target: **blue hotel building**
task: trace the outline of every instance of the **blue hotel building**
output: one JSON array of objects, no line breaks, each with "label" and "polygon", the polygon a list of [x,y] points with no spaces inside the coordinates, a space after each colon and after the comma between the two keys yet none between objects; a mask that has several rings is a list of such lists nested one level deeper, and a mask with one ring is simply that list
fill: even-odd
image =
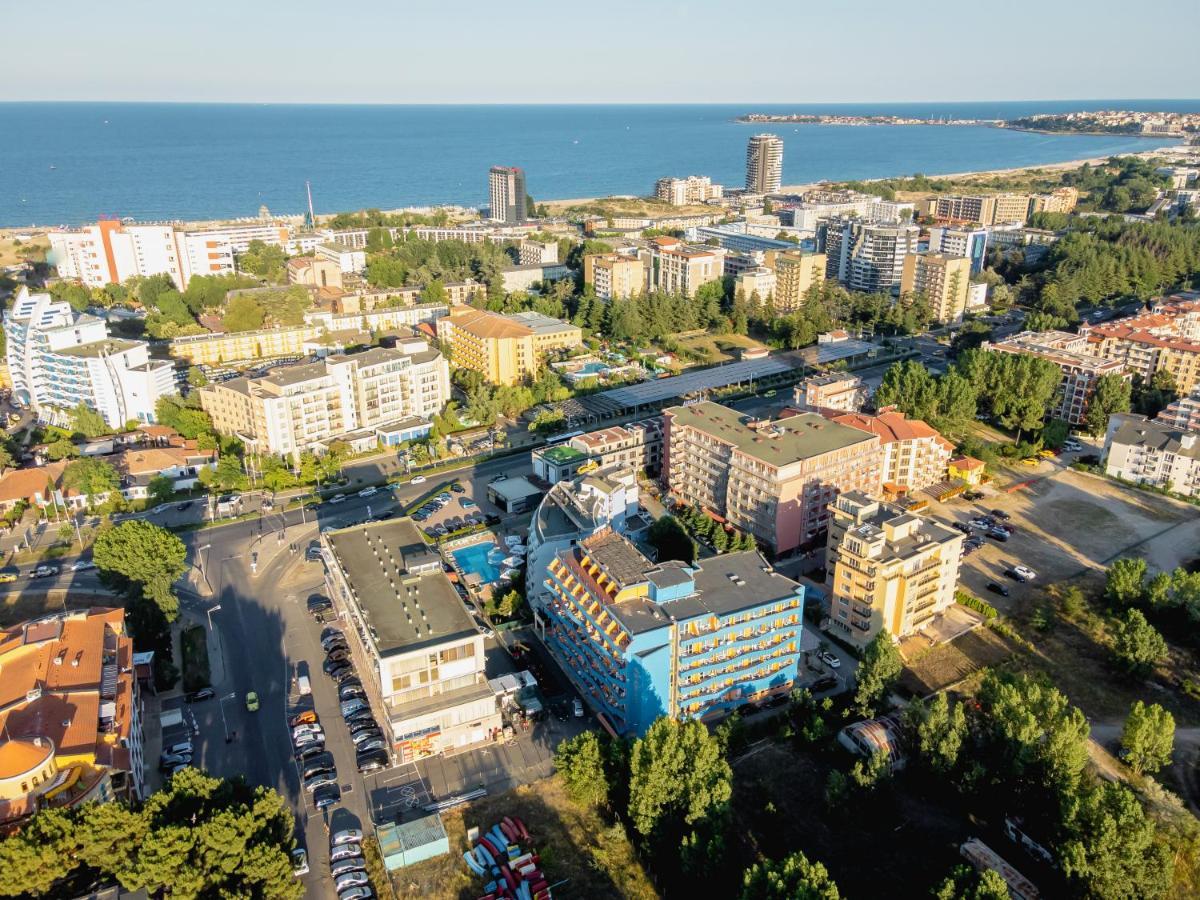
[{"label": "blue hotel building", "polygon": [[591,704],[619,734],[641,735],[658,716],[715,719],[750,701],[791,690],[800,655],[804,587],[775,572],[756,551],[729,553],[688,565],[675,561],[653,563],[624,536],[607,529],[559,553],[547,567],[546,644]]}]

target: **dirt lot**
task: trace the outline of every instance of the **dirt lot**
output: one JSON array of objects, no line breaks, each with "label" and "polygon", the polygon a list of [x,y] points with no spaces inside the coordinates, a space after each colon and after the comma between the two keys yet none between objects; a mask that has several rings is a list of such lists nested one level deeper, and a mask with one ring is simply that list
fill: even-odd
[{"label": "dirt lot", "polygon": [[950,643],[931,648],[909,662],[900,679],[901,689],[922,697],[954,685],[972,673],[1008,658],[1016,648],[988,627],[980,627],[957,638]]},{"label": "dirt lot", "polygon": [[[13,233],[0,233],[0,266],[14,265],[24,261],[23,257],[18,254],[19,247],[15,245]],[[25,248],[34,247],[39,251],[35,254],[34,259],[41,259],[49,248],[49,241],[43,234],[24,244]]]},{"label": "dirt lot", "polygon": [[471,873],[461,857],[466,848],[466,827],[479,826],[484,832],[505,815],[520,817],[531,833],[544,872],[551,883],[565,882],[561,891],[556,887],[554,895],[573,898],[602,898],[619,897],[631,900],[653,900],[658,896],[621,829],[608,828],[595,812],[582,810],[568,800],[556,776],[499,795],[485,798],[442,815],[450,843],[450,854],[393,873],[393,883],[398,897],[420,897],[429,900],[472,900],[483,893],[483,881]]},{"label": "dirt lot", "polygon": [[[1006,544],[990,540],[964,562],[961,579],[964,588],[996,605],[1003,612],[1019,611],[1035,590],[1035,584],[1023,585],[1004,578],[1004,570],[1019,562],[1031,567],[1038,573],[1037,584],[1047,584],[1102,570],[1112,559],[1124,555],[1144,555],[1153,569],[1170,569],[1195,556],[1200,542],[1200,509],[1165,497],[1132,489],[1065,467],[1057,463],[1044,463],[1028,472],[1029,484],[1015,491],[993,493],[974,504],[957,500],[930,511],[934,517],[964,522],[983,510],[1000,509],[1009,513],[1016,532]],[[1008,599],[987,591],[986,584],[993,579],[1009,587],[1011,595]]]},{"label": "dirt lot", "polygon": [[686,337],[680,337],[679,346],[706,356],[708,362],[718,362],[738,359],[737,349],[742,348],[756,348],[764,345],[746,336],[735,334],[712,335],[708,334],[690,334]]}]

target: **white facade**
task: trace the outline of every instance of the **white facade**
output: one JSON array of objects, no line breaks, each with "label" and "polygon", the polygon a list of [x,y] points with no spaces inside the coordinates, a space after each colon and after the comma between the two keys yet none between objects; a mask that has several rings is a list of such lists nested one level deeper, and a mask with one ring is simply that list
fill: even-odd
[{"label": "white facade", "polygon": [[366,255],[365,250],[352,248],[338,243],[322,243],[317,246],[315,252],[316,258],[325,259],[338,264],[342,273],[360,273],[366,270]]},{"label": "white facade", "polygon": [[174,390],[174,364],[166,360],[150,360],[146,342],[109,338],[104,320],[88,315],[76,315],[67,303],[56,301],[48,294],[31,294],[24,286],[4,318],[8,363],[16,402],[32,407],[44,421],[64,421],[70,410],[81,403],[99,412],[109,427],[117,430],[131,420],[148,423],[155,421],[156,399]]},{"label": "white facade", "polygon": [[1174,492],[1188,497],[1200,496],[1200,433],[1184,430],[1159,421],[1130,414],[1118,414],[1110,417],[1105,442],[1105,471],[1108,475]]},{"label": "white facade", "polygon": [[756,194],[766,194],[777,193],[781,186],[783,147],[783,140],[772,134],[759,134],[750,138],[747,148],[746,161],[746,191]]}]

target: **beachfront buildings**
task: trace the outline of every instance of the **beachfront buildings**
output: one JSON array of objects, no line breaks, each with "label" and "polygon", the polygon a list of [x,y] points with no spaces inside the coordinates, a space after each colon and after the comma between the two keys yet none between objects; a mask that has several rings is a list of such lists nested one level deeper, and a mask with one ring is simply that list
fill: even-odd
[{"label": "beachfront buildings", "polygon": [[605,428],[574,436],[561,443],[533,450],[531,456],[534,475],[550,484],[572,478],[584,468],[588,469],[618,466],[655,477],[661,471],[663,423],[659,417]]},{"label": "beachfront buildings", "polygon": [[889,225],[864,223],[852,218],[840,218],[823,222],[817,231],[817,246],[826,256],[826,276],[836,280],[850,290],[871,293],[889,293],[900,286],[905,257],[916,252],[920,229],[914,225]]},{"label": "beachfront buildings", "polygon": [[923,420],[906,418],[902,412],[888,407],[875,415],[854,412],[837,415],[826,412],[833,422],[874,434],[879,438],[881,447],[881,485],[885,494],[896,496],[913,493],[945,480],[954,445]]},{"label": "beachfront buildings", "polygon": [[800,308],[811,288],[822,284],[826,278],[827,258],[825,254],[789,250],[785,251],[768,251],[765,255],[766,265],[774,270],[775,279],[774,292],[774,309],[781,313],[794,311]]},{"label": "beachfront buildings", "polygon": [[674,237],[656,237],[638,254],[644,265],[646,290],[681,294],[693,297],[699,287],[710,282],[720,282],[723,277],[725,252],[722,248],[689,246]]},{"label": "beachfront buildings", "polygon": [[133,643],[126,626],[123,609],[97,608],[67,611],[0,630],[0,787],[0,828],[12,825],[44,808],[69,807],[118,799],[135,802],[145,798],[143,708],[135,666]]},{"label": "beachfront buildings", "polygon": [[951,324],[960,322],[966,308],[971,269],[971,261],[967,258],[932,252],[913,253],[904,258],[900,283],[900,295],[918,294],[924,296],[929,304],[933,320],[940,324]]},{"label": "beachfront buildings", "polygon": [[1062,371],[1062,378],[1052,406],[1048,411],[1048,417],[1062,419],[1073,425],[1083,424],[1089,401],[1099,378],[1109,374],[1129,376],[1121,362],[1089,355],[1087,336],[1059,331],[1044,332],[1022,332],[995,343],[984,342],[981,346],[985,351],[1029,355],[1053,362]]},{"label": "beachfront buildings", "polygon": [[76,313],[66,301],[57,301],[48,293],[31,293],[23,285],[3,318],[7,363],[15,401],[34,410],[40,419],[52,424],[69,425],[69,411],[81,404],[97,411],[113,431],[123,428],[129,421],[154,422],[157,398],[175,391],[175,370],[171,360],[151,360],[146,342],[109,337],[105,321],[92,315]]},{"label": "beachfront buildings", "polygon": [[969,260],[972,274],[983,271],[988,246],[989,230],[985,227],[966,225],[959,226],[949,225],[930,227],[928,248],[930,252],[943,254],[947,256],[965,258]]},{"label": "beachfront buildings", "polygon": [[985,225],[1016,223],[1023,224],[1029,215],[1030,196],[1021,194],[993,194],[995,195],[939,196],[931,205],[934,218],[944,221],[974,223]]},{"label": "beachfront buildings", "polygon": [[1180,394],[1188,394],[1200,386],[1200,292],[1185,292],[1162,299],[1151,311],[1099,324],[1081,323],[1080,334],[1086,337],[1086,352],[1102,359],[1116,361],[1131,373],[1138,375],[1147,383],[1159,372],[1170,373]]},{"label": "beachfront buildings", "polygon": [[658,179],[655,185],[655,198],[670,205],[679,206],[705,203],[711,200],[720,200],[723,195],[723,187],[719,184],[714,184],[708,176],[689,176],[685,178],[677,178],[669,177]]},{"label": "beachfront buildings", "polygon": [[545,574],[553,559],[561,552],[604,529],[611,529],[621,533],[642,534],[653,521],[639,509],[640,490],[635,469],[618,464],[591,469],[570,479],[553,483],[532,515],[529,528],[526,561],[526,596],[540,629],[547,623],[542,610],[549,596]]},{"label": "beachfront buildings", "polygon": [[1130,414],[1117,414],[1110,417],[1105,439],[1105,471],[1108,475],[1170,491],[1189,497],[1200,496],[1200,432],[1175,427],[1166,423]]},{"label": "beachfront buildings", "polygon": [[780,192],[782,176],[783,140],[774,134],[765,133],[752,136],[748,141],[746,157],[746,191],[753,194],[771,194]]},{"label": "beachfront buildings", "polygon": [[1063,186],[1045,194],[1035,194],[1030,197],[1029,210],[1029,216],[1039,212],[1056,213],[1071,213],[1076,207],[1079,196],[1078,188],[1071,186]]},{"label": "beachfront buildings", "polygon": [[489,212],[491,220],[509,224],[524,224],[528,218],[526,185],[524,172],[520,167],[494,166],[489,171]]},{"label": "beachfront buildings", "polygon": [[406,518],[358,525],[322,534],[327,584],[376,719],[383,724],[396,762],[407,763],[434,755],[450,753],[494,740],[504,727],[497,699],[485,676],[485,641],[444,571],[440,557],[429,549],[412,519]]},{"label": "beachfront buildings", "polygon": [[423,341],[409,340],[394,349],[375,348],[356,354],[331,356],[316,362],[283,368],[257,378],[240,377],[207,385],[198,391],[202,407],[210,416],[218,433],[236,436],[255,452],[297,457],[304,451],[323,452],[333,439],[353,440],[362,436],[369,443],[395,444],[428,434],[430,417],[441,410],[450,397],[448,366],[443,356]]},{"label": "beachfront buildings", "polygon": [[801,411],[818,412],[826,411],[852,413],[859,410],[867,394],[867,389],[861,378],[849,373],[829,373],[810,377],[794,387],[794,406]]},{"label": "beachfront buildings", "polygon": [[546,355],[553,351],[574,349],[582,343],[582,332],[578,326],[530,311],[506,315],[476,309],[466,306],[451,307],[449,315],[437,321],[438,338],[450,346],[455,366],[479,371],[492,384],[513,385],[535,377]]},{"label": "beachfront buildings", "polygon": [[800,652],[804,587],[774,571],[756,551],[722,554],[689,566],[677,561],[653,563],[622,535],[607,529],[561,551],[549,565],[546,582],[550,600],[544,606],[547,646],[592,707],[621,735],[641,736],[657,717],[714,719],[771,694],[787,694],[795,678]]},{"label": "beachfront buildings", "polygon": [[639,257],[612,253],[610,254],[588,254],[583,259],[584,285],[592,287],[597,297],[603,300],[624,299],[644,291],[646,282],[645,264]]},{"label": "beachfront buildings", "polygon": [[827,583],[830,590],[830,620],[857,646],[863,647],[882,631],[899,640],[929,625],[934,617],[953,604],[965,536],[957,530],[855,491],[841,494],[833,504],[826,555]]},{"label": "beachfront buildings", "polygon": [[753,419],[729,407],[706,401],[664,410],[663,485],[678,498],[711,511],[780,553],[814,542],[828,524],[828,506],[840,491],[861,490],[875,495],[881,488],[882,453],[878,436],[807,412],[774,421]]}]

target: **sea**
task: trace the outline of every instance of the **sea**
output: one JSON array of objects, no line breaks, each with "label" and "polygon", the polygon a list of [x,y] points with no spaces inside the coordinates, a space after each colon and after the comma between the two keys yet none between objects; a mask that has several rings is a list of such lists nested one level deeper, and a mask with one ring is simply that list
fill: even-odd
[{"label": "sea", "polygon": [[753,112],[908,116],[928,118],[997,118],[1092,109],[1200,111],[1200,100],[1088,101],[876,104],[570,105],[347,105],[112,103],[0,103],[0,226],[77,224],[103,217],[195,220],[255,216],[264,204],[274,215],[305,212],[307,181],[318,214],[369,208],[389,209],[440,204],[485,205],[488,167],[498,164],[522,166],[534,200],[650,194],[657,177],[699,174],[731,187],[744,183],[745,144],[751,134],[769,130],[784,138],[783,184],[971,171],[1053,163],[1154,148],[1171,141],[1133,137],[1023,133],[982,126],[838,126],[737,123],[737,116]]}]

